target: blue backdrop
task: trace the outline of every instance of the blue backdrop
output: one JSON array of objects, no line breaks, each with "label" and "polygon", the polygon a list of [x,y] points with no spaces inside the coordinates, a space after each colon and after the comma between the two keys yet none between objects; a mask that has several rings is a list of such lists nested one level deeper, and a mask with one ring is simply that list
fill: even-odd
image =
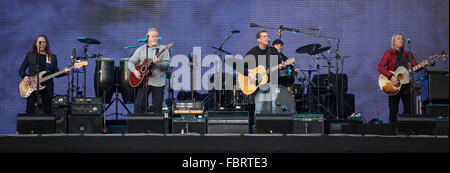
[{"label": "blue backdrop", "polygon": [[[323,0],[290,1],[286,0],[276,1],[253,0],[249,1],[239,0],[224,1],[138,0],[66,0],[1,0],[0,5],[0,35],[3,40],[0,44],[1,59],[0,80],[0,134],[15,133],[17,112],[25,112],[26,101],[17,94],[17,85],[20,79],[18,69],[27,52],[30,51],[33,39],[40,34],[48,36],[52,52],[58,56],[60,70],[69,62],[73,47],[77,49],[77,54],[81,54],[82,43],[76,41],[77,37],[91,37],[101,41],[101,45],[90,45],[88,53],[102,53],[104,58],[115,58],[115,65],[119,66],[120,59],[130,57],[134,49],[126,50],[122,48],[131,45],[142,45],[136,40],[144,37],[149,26],[159,28],[162,43],[166,44],[172,41],[176,43],[172,55],[192,53],[194,45],[202,47],[202,56],[214,53],[210,46],[219,44],[230,31],[237,29],[241,31],[226,43],[225,49],[234,54],[244,54],[256,44],[255,35],[258,29],[249,27],[249,23],[275,27],[283,26],[297,28],[308,33],[308,27],[320,26],[322,34],[341,39],[340,49],[342,55],[351,57],[345,60],[344,72],[349,76],[349,93],[356,94],[356,111],[362,114],[367,121],[377,117],[386,122],[388,115],[387,96],[378,91],[377,77],[378,79],[377,65],[385,51],[390,48],[390,40],[393,34],[399,32],[403,33],[412,40],[411,48],[419,62],[444,50],[448,52],[448,44],[449,4],[448,0],[344,0],[329,1]],[[314,62],[312,58],[306,54],[295,54],[295,49],[306,44],[319,43],[325,46],[329,44],[325,40],[308,36],[284,32],[283,39],[285,44],[284,53],[289,57],[297,58],[296,64],[302,68],[309,68]],[[87,96],[95,96],[94,83],[95,60],[90,58],[87,70]],[[55,94],[66,94],[67,78],[57,78],[55,82]],[[277,36],[276,31],[269,31],[269,35],[273,41]],[[449,66],[439,60],[437,66]],[[110,108],[106,114],[114,113],[114,108]],[[326,73],[326,69],[322,68],[320,73]],[[325,61],[319,61],[321,65],[326,65]],[[133,105],[126,105],[132,110]],[[337,42],[331,42],[335,47]],[[120,113],[126,113],[121,108]]]}]

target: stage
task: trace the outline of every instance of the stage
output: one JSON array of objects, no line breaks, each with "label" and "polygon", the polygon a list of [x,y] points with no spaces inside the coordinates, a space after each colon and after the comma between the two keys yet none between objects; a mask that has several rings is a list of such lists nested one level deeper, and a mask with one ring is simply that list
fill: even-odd
[{"label": "stage", "polygon": [[449,153],[449,141],[448,136],[422,135],[371,135],[329,134],[325,135],[315,134],[302,135],[298,134],[207,134],[203,135],[195,134],[57,134],[39,135],[32,134],[28,135],[0,135],[0,153]]}]

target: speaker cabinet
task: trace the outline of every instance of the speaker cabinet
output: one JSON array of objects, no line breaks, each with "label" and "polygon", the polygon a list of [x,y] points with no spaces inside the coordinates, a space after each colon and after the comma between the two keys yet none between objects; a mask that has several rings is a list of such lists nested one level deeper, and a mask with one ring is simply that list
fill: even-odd
[{"label": "speaker cabinet", "polygon": [[422,115],[406,114],[402,114],[398,116],[398,132],[399,134],[412,135],[434,135],[436,132],[436,119],[434,116],[430,115]]},{"label": "speaker cabinet", "polygon": [[35,114],[18,114],[17,117],[17,133],[20,134],[53,134],[56,132],[55,127],[55,115],[53,114],[43,114],[37,113]]},{"label": "speaker cabinet", "polygon": [[324,132],[324,121],[323,114],[295,114],[293,117],[293,128],[294,134],[323,134]]},{"label": "speaker cabinet", "polygon": [[127,132],[130,133],[168,133],[168,119],[163,116],[159,115],[145,114],[128,114],[127,119]]},{"label": "speaker cabinet", "polygon": [[68,116],[69,124],[69,133],[82,134],[88,134],[93,133],[91,134],[99,133],[103,133],[103,122],[104,124],[103,118],[101,114],[95,115],[89,114],[85,115],[81,114],[76,114],[74,115],[70,115]]},{"label": "speaker cabinet", "polygon": [[293,119],[292,115],[278,114],[256,114],[255,117],[255,132],[258,134],[292,134],[293,132]]},{"label": "speaker cabinet", "polygon": [[173,134],[186,133],[192,133],[205,134],[206,132],[206,119],[203,117],[200,118],[196,117],[176,117],[172,118],[172,132]]},{"label": "speaker cabinet", "polygon": [[207,113],[207,133],[210,134],[245,134],[250,133],[249,122],[249,113],[246,111],[210,111],[208,112]]}]

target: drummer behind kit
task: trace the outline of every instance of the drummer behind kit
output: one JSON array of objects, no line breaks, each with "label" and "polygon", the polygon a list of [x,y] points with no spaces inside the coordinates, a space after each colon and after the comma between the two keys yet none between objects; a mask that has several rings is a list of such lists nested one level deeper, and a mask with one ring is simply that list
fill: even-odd
[{"label": "drummer behind kit", "polygon": [[[401,89],[401,86],[410,82],[410,74],[408,70],[404,67],[403,66],[399,66],[395,71],[389,71],[397,78],[399,82],[397,84],[393,84],[387,77],[382,74],[380,74],[378,81],[380,89],[386,94],[390,96],[396,95]],[[433,55],[427,60],[430,64],[431,63],[437,60],[442,55]],[[424,65],[420,64],[413,67],[413,71],[423,67],[423,66]]]},{"label": "drummer behind kit", "polygon": [[[37,83],[37,76],[34,76],[29,78],[29,81],[24,81],[23,78],[20,82],[18,86],[18,91],[20,95],[22,98],[26,98],[30,96],[37,88],[38,84]],[[43,71],[38,74],[40,79],[39,84],[39,90],[41,90],[45,88],[45,86],[41,86],[42,83],[46,82],[46,81],[64,73],[64,70],[61,70],[61,71],[54,73],[50,75],[44,76],[47,72],[48,71]],[[76,63],[71,67],[70,66],[70,70],[77,68],[77,69],[88,65],[88,63],[87,61],[84,61]]]}]

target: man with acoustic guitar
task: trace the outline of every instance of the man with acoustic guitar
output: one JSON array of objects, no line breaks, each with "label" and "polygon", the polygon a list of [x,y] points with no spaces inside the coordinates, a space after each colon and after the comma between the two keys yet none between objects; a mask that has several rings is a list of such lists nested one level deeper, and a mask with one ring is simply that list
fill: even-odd
[{"label": "man with acoustic guitar", "polygon": [[[137,86],[137,94],[135,99],[134,112],[137,113],[142,113],[147,111],[147,103],[149,94],[152,92],[152,110],[155,115],[159,115],[162,114],[162,105],[164,97],[164,88],[166,84],[166,71],[170,64],[170,58],[168,50],[166,52],[165,46],[158,43],[159,31],[155,28],[149,28],[147,34],[147,44],[142,46],[137,49],[129,60],[128,64],[128,68],[136,78],[143,79],[142,83]],[[136,70],[136,66],[141,64],[147,59],[151,66],[151,74],[141,75],[140,71]],[[157,54],[160,54],[160,57],[156,57]]]},{"label": "man with acoustic guitar", "polygon": [[[279,52],[273,47],[269,45],[270,40],[268,34],[266,30],[259,30],[256,36],[258,45],[249,50],[246,55],[247,59],[250,54],[255,57],[257,67],[261,64],[265,64],[265,68],[261,68],[265,71],[270,71],[268,67],[272,64],[271,61],[280,62],[277,60],[281,60]],[[275,90],[277,86],[278,82],[274,83],[273,79],[268,78],[267,80],[262,80],[268,82],[272,80],[270,83],[274,84],[265,84],[264,83],[265,87],[258,87],[254,98],[255,104],[255,114],[266,112],[267,113],[276,113],[276,94]],[[258,76],[257,76],[249,70],[244,68],[244,75],[247,76],[250,83],[254,83],[258,80]],[[266,62],[258,62],[259,56],[263,56]],[[271,107],[271,112],[267,109],[270,109],[269,105],[264,105],[264,103],[268,103],[270,101],[272,102]],[[285,65],[282,63],[277,66],[279,68],[285,68]],[[276,59],[272,60],[270,59],[271,55],[275,55]],[[277,75],[272,75],[267,74],[265,75],[273,77],[278,75],[278,73],[274,73]],[[241,86],[244,92],[246,88]],[[271,89],[267,89],[267,85],[269,88]],[[258,69],[260,71],[262,70]]]},{"label": "man with acoustic guitar", "polygon": [[[46,71],[46,74],[52,74],[60,71],[59,70],[57,64],[57,59],[56,55],[50,53],[50,45],[47,37],[43,35],[39,35],[34,41],[32,47],[32,51],[27,54],[21,65],[19,70],[19,74],[22,78],[22,82],[27,83],[28,86],[34,86],[30,83],[37,83],[35,76],[44,71]],[[53,79],[50,79],[44,82],[39,80],[39,83],[43,82],[39,92],[43,105],[43,109],[44,113],[51,113],[52,103],[51,99],[53,98],[54,86]],[[35,113],[36,110],[37,96],[36,96],[38,92],[34,92],[27,96],[27,102],[26,113]],[[70,68],[66,67],[64,70],[64,74],[70,73]],[[27,67],[30,73],[26,74],[26,71]],[[56,77],[61,77],[65,75],[59,75]]]},{"label": "man with acoustic guitar", "polygon": [[[417,64],[412,52],[404,50],[405,42],[403,34],[397,33],[399,34],[394,34],[391,40],[391,49],[387,50],[384,54],[378,66],[378,72],[386,77],[392,85],[394,88],[400,85],[400,80],[403,80],[403,76],[397,76],[392,72],[401,67],[405,67],[409,72],[410,66],[416,68]],[[394,93],[390,94],[389,99],[389,122],[394,123],[397,121],[398,107],[401,98],[404,108],[404,114],[408,114],[412,113],[412,98],[411,100],[412,95],[411,93],[413,84],[409,83],[402,86],[400,90]],[[415,69],[415,71],[420,71],[424,66],[428,65],[428,61],[422,61],[419,68]]]}]

